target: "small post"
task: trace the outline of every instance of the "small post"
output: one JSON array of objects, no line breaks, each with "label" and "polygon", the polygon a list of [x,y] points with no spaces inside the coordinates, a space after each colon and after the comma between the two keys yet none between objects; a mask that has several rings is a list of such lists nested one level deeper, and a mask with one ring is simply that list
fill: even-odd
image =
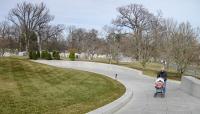
[{"label": "small post", "polygon": [[118,74],[116,72],[115,77],[116,81],[117,79]]}]

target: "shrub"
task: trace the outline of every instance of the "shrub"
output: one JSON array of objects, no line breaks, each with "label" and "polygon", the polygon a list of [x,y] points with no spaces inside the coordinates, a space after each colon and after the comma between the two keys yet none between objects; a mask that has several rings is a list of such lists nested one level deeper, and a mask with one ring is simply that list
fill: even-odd
[{"label": "shrub", "polygon": [[38,59],[36,51],[29,51],[29,58],[32,59],[37,60]]},{"label": "shrub", "polygon": [[33,59],[32,55],[32,51],[29,51],[29,59]]},{"label": "shrub", "polygon": [[38,59],[36,51],[33,51],[32,54],[32,59],[37,60]]},{"label": "shrub", "polygon": [[73,61],[75,60],[75,53],[74,52],[70,52],[69,57],[70,60]]},{"label": "shrub", "polygon": [[54,59],[56,55],[56,51],[53,51],[52,56]]},{"label": "shrub", "polygon": [[[50,52],[46,51],[42,51],[41,56],[42,59],[51,60],[52,60],[52,54]],[[53,53],[53,55],[57,55],[55,54]],[[53,56],[53,58],[54,58],[54,57]]]},{"label": "shrub", "polygon": [[50,52],[47,52],[47,55],[46,59],[48,60],[52,60],[52,56]]},{"label": "shrub", "polygon": [[58,51],[53,51],[53,55],[52,53],[53,59],[60,60],[60,56]]},{"label": "shrub", "polygon": [[37,58],[38,58],[42,57],[40,55],[40,51],[38,49],[37,54]]},{"label": "shrub", "polygon": [[46,51],[42,51],[41,56],[42,59],[46,59],[48,55],[48,52]]}]

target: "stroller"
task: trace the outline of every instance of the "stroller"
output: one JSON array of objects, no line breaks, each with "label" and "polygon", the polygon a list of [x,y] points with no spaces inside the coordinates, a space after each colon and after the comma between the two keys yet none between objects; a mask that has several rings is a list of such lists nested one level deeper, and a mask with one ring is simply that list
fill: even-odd
[{"label": "stroller", "polygon": [[157,78],[156,82],[155,83],[156,92],[154,93],[154,97],[157,97],[157,95],[160,95],[161,97],[165,97],[164,90],[165,84],[164,83],[164,79],[162,78]]}]

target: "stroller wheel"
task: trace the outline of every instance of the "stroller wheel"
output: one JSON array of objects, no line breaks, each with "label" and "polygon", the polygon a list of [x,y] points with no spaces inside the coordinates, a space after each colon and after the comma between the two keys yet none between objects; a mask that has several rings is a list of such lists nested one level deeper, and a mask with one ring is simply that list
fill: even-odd
[{"label": "stroller wheel", "polygon": [[165,96],[165,94],[161,94],[161,97],[164,98]]},{"label": "stroller wheel", "polygon": [[154,97],[158,96],[157,95],[157,93],[154,93]]}]

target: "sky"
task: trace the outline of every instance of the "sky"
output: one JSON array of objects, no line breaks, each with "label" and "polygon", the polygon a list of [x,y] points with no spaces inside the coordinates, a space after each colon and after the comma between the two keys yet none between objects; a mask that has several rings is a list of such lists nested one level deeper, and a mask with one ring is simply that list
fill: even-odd
[{"label": "sky", "polygon": [[[112,18],[113,19],[115,19],[118,14],[117,10],[115,9],[118,7],[127,5],[133,3],[141,4],[150,11],[150,12],[155,13],[161,10],[164,18],[172,18],[180,23],[181,22],[185,22],[187,21],[191,23],[193,27],[200,27],[200,0],[26,0],[26,1],[34,3],[37,3],[44,2],[49,9],[50,10],[50,14],[55,16],[55,19],[50,23],[57,24],[63,24],[66,26],[70,26],[72,25],[89,29],[94,28],[98,30],[101,30],[104,25],[111,25]],[[0,0],[0,21],[6,20],[5,19],[8,14],[9,10],[17,6],[15,4],[25,1],[25,0]]]}]

